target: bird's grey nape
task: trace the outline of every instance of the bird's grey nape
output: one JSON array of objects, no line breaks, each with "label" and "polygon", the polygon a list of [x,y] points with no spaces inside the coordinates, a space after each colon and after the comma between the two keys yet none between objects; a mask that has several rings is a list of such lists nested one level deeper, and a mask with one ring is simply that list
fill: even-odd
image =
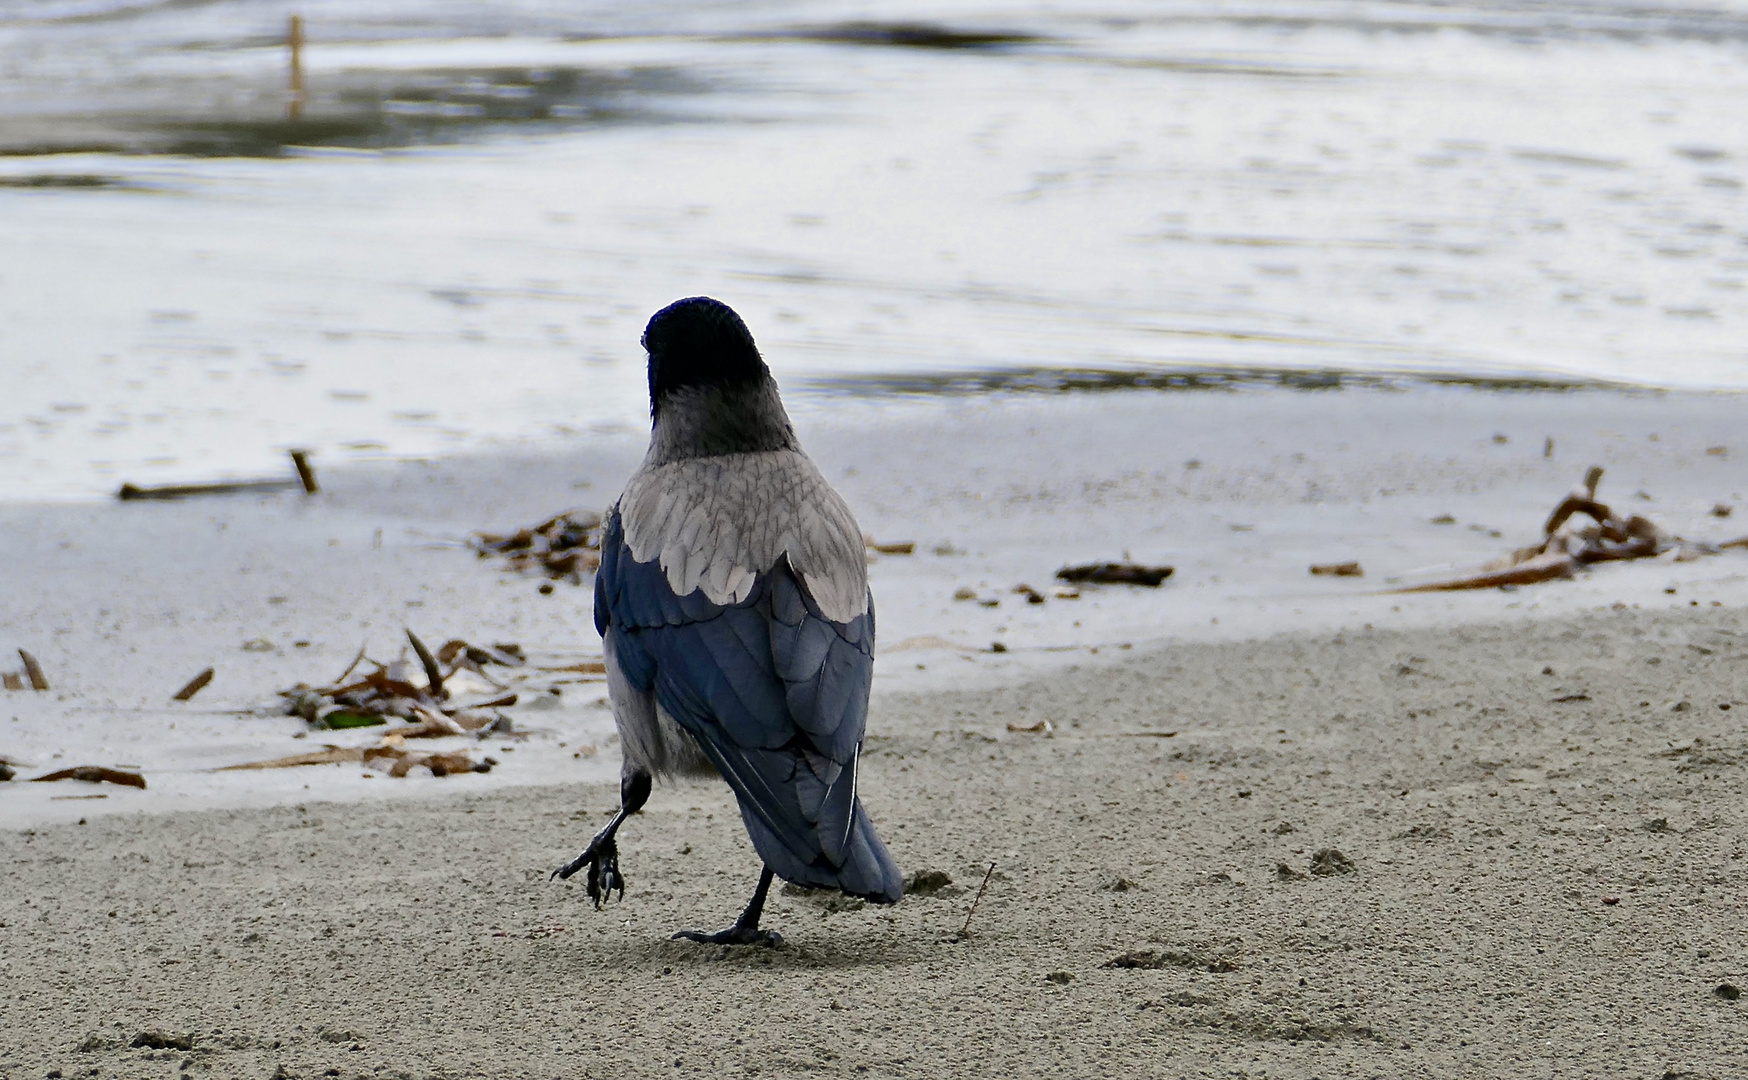
[{"label": "bird's grey nape", "polygon": [[647,464],[658,465],[700,457],[800,449],[774,381],[766,374],[753,383],[686,387],[663,394],[656,409]]},{"label": "bird's grey nape", "polygon": [[659,464],[692,458],[796,449],[794,433],[774,382],[744,321],[727,305],[708,297],[689,297],[669,305],[651,317],[641,340],[648,354],[648,377],[653,427],[650,463]]}]

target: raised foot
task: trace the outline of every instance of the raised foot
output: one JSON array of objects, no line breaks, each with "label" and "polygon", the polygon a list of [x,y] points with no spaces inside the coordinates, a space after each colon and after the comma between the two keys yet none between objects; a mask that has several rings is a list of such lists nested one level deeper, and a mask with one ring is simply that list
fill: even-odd
[{"label": "raised foot", "polygon": [[588,871],[586,882],[588,894],[597,910],[606,903],[616,889],[622,901],[624,893],[624,879],[618,867],[616,842],[611,835],[604,834],[595,838],[584,852],[574,860],[554,872],[553,877],[566,880],[587,865]]},{"label": "raised foot", "polygon": [[683,930],[672,935],[672,940],[684,939],[704,944],[776,947],[782,944],[783,939],[779,933],[768,929],[744,928],[737,925],[716,933],[710,933],[694,930]]}]

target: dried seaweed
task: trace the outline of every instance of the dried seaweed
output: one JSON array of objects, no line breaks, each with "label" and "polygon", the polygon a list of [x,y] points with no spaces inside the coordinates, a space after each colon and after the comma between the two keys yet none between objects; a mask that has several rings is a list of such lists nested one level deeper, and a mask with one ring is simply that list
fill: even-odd
[{"label": "dried seaweed", "polygon": [[1060,580],[1072,583],[1109,584],[1122,584],[1157,587],[1174,573],[1174,568],[1169,566],[1147,566],[1126,562],[1104,562],[1063,567],[1057,571],[1055,577]]},{"label": "dried seaweed", "polygon": [[888,555],[913,555],[917,546],[914,541],[894,542],[877,542],[873,536],[864,536],[866,549],[877,554]]},{"label": "dried seaweed", "polygon": [[532,527],[523,528],[509,534],[475,533],[468,543],[482,558],[501,556],[517,571],[537,570],[548,578],[580,584],[582,575],[598,570],[603,529],[602,517],[593,511],[569,510]]},{"label": "dried seaweed", "polygon": [[49,690],[49,684],[43,671],[37,659],[29,652],[21,648],[17,650],[25,669],[25,674],[31,687],[35,691],[45,691]]},{"label": "dried seaweed", "polygon": [[336,746],[327,746],[322,750],[257,762],[252,762],[222,767],[214,771],[259,770],[325,764],[363,762],[364,748],[344,748]]},{"label": "dried seaweed", "polygon": [[79,766],[58,770],[38,777],[32,778],[33,782],[53,782],[70,779],[93,783],[109,783],[146,789],[146,780],[140,774],[101,766]]},{"label": "dried seaweed", "polygon": [[[438,737],[512,732],[509,718],[483,711],[515,704],[516,694],[499,694],[486,701],[460,706],[451,704],[445,683],[460,670],[473,671],[501,691],[505,686],[483,674],[486,666],[520,667],[526,663],[519,645],[478,646],[453,638],[434,655],[412,631],[407,631],[408,642],[419,659],[418,667],[403,659],[384,664],[366,660],[363,650],[333,684],[318,688],[303,683],[281,692],[288,714],[299,716],[318,728],[335,730],[386,725],[398,719],[407,723],[392,733],[401,737]],[[362,662],[373,668],[361,676],[353,675]]]},{"label": "dried seaweed", "polygon": [[388,735],[378,746],[359,748],[327,746],[323,750],[263,761],[227,766],[215,771],[248,771],[330,764],[359,763],[397,778],[406,777],[414,768],[425,767],[436,777],[467,772],[489,772],[496,762],[489,757],[477,762],[464,752],[434,752],[410,750],[400,745],[401,733]]}]

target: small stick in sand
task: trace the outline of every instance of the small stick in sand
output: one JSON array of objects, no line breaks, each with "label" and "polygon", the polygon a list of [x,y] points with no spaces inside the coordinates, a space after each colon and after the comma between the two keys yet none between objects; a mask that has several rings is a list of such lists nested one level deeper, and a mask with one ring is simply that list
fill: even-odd
[{"label": "small stick in sand", "polygon": [[365,658],[368,646],[368,640],[361,645],[354,658],[341,675],[332,682],[331,686],[338,687],[345,685],[345,681]]},{"label": "small stick in sand", "polygon": [[198,496],[236,494],[255,492],[264,493],[302,488],[308,495],[320,492],[313,471],[307,460],[307,451],[295,450],[290,452],[298,476],[297,480],[249,480],[150,487],[143,487],[130,483],[123,483],[116,496],[122,501],[155,500],[170,500]]},{"label": "small stick in sand", "polygon": [[320,490],[314,472],[307,459],[308,451],[300,449],[292,449],[289,453],[301,483],[306,493],[311,495],[318,494]]},{"label": "small stick in sand", "polygon": [[302,59],[302,49],[304,42],[303,17],[295,14],[290,16],[287,41],[289,52],[289,71],[288,118],[294,122],[301,119],[305,96]]},{"label": "small stick in sand", "polygon": [[997,863],[992,861],[988,868],[964,922],[956,936],[960,940],[968,938],[971,920],[980,903]]},{"label": "small stick in sand", "polygon": [[192,699],[195,695],[212,681],[215,673],[214,668],[208,667],[198,674],[179,690],[172,698],[176,701],[187,701]]},{"label": "small stick in sand", "polygon": [[422,665],[428,681],[431,696],[435,699],[441,699],[443,695],[443,676],[436,660],[421,640],[408,628],[405,632]]},{"label": "small stick in sand", "polygon": [[196,496],[281,491],[297,486],[297,481],[271,480],[261,480],[202,484],[140,487],[131,483],[124,483],[116,495],[122,501],[157,500],[170,500]]},{"label": "small stick in sand", "polygon": [[25,667],[26,673],[32,689],[36,691],[47,691],[49,686],[40,664],[30,652],[20,648],[18,652]]}]

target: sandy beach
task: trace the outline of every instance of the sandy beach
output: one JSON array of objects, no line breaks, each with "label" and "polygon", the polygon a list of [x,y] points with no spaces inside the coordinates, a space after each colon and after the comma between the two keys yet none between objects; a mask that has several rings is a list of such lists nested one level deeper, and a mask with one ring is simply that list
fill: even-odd
[{"label": "sandy beach", "polygon": [[[577,884],[547,880],[616,806],[617,755],[599,683],[569,683],[508,710],[518,734],[456,743],[500,760],[489,775],[388,777],[352,764],[238,774],[213,768],[336,744],[374,744],[383,729],[319,732],[281,712],[278,688],[336,674],[364,640],[382,661],[404,650],[402,628],[522,644],[550,658],[598,656],[585,589],[508,572],[458,545],[470,530],[532,522],[567,505],[601,506],[637,461],[640,439],[596,440],[552,454],[326,470],[323,495],[6,508],[6,551],[32,584],[0,595],[8,646],[34,649],[54,689],[0,694],[5,755],[21,775],[1,788],[5,1011],[0,1076],[633,1076],[678,1074],[1727,1077],[1747,1068],[1740,988],[1748,979],[1743,917],[1744,554],[1643,560],[1517,591],[1393,596],[1386,585],[1452,574],[1534,539],[1546,510],[1591,461],[1609,467],[1603,494],[1642,507],[1671,532],[1716,542],[1741,523],[1710,514],[1741,487],[1726,444],[1736,431],[1734,398],[1592,393],[1515,395],[1425,388],[1410,392],[1022,395],[804,414],[803,437],[877,538],[917,541],[918,554],[873,559],[882,635],[862,794],[903,869],[952,879],[888,909],[780,893],[767,918],[788,940],[776,951],[700,948],[667,940],[673,930],[728,922],[758,870],[725,786],[664,786],[623,835],[626,899],[596,913]],[[1010,591],[1068,561],[1123,554],[1180,567],[1161,590],[1111,588],[1028,605]],[[22,781],[73,764],[138,765],[150,788]],[[1364,563],[1361,579],[1310,578],[1307,562],[1341,557]],[[204,665],[219,675],[192,703],[166,699]],[[989,864],[988,890],[959,938]]]},{"label": "sandy beach", "polygon": [[[756,868],[725,787],[662,787],[622,840],[631,885],[622,904],[590,911],[579,886],[546,879],[616,803],[609,783],[538,787],[377,807],[331,803],[148,817],[113,816],[5,833],[0,848],[13,869],[0,892],[8,1021],[0,1038],[0,1073],[9,1076],[651,1076],[684,1075],[1439,1077],[1730,1077],[1748,1069],[1739,988],[1748,978],[1743,912],[1744,621],[1736,611],[1598,613],[1511,626],[1300,636],[1169,648],[1001,689],[885,697],[870,736],[863,795],[906,871],[944,871],[952,885],[886,909],[780,894],[768,914],[788,942],[774,952],[670,943],[671,930],[729,920]],[[983,871],[996,868],[965,939],[957,938]],[[1050,717],[1053,736],[1010,730]]]},{"label": "sandy beach", "polygon": [[[1708,6],[1269,3],[1082,6],[991,0],[863,7],[837,3],[371,0],[0,0],[0,539],[0,1078],[613,1078],[677,1075],[1710,1079],[1748,1075],[1744,776],[1748,589],[1743,80],[1744,0]],[[622,833],[624,901],[592,911],[580,883],[549,880],[616,808],[619,762],[587,569],[554,581],[478,553],[469,538],[605,510],[643,456],[650,418],[641,331],[653,310],[696,293],[731,303],[758,338],[805,446],[866,531],[880,633],[860,795],[915,889],[894,908],[781,891],[766,910],[782,948],[727,951],[669,940],[734,918],[759,870],[726,786],[668,785]],[[1549,541],[1543,524],[1593,466],[1619,543],[1655,553],[1502,589],[1415,593]],[[289,449],[308,450],[321,489],[121,503],[116,488],[289,475]],[[343,673],[369,673],[403,714],[420,695],[468,714],[368,727]],[[1117,560],[1155,567],[1154,587],[1065,584],[1061,568]]]}]

